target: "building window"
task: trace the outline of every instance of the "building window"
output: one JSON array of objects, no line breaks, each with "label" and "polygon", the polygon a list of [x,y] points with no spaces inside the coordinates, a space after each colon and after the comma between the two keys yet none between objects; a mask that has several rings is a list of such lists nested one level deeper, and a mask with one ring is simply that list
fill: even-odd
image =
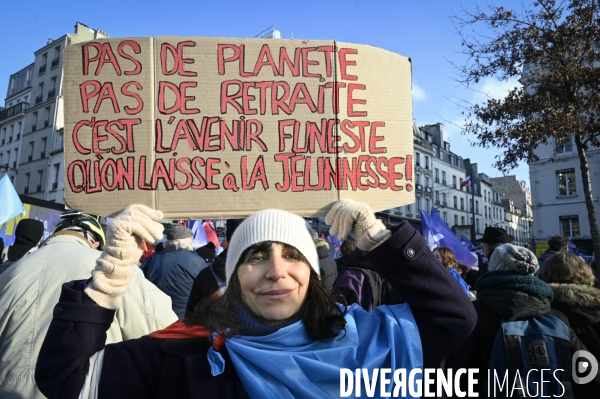
[{"label": "building window", "polygon": [[416,166],[420,166],[420,153],[416,152],[415,154],[415,158]]},{"label": "building window", "polygon": [[43,137],[45,138],[42,138],[42,148],[40,158],[45,158],[46,156],[47,142],[47,138]]},{"label": "building window", "polygon": [[457,183],[456,177],[454,174],[452,177],[452,182],[453,188],[457,188],[456,182]]},{"label": "building window", "polygon": [[562,153],[573,152],[573,135],[571,134],[567,140],[566,139],[565,143],[561,144],[558,143],[556,137],[555,140],[555,149],[556,153]]},{"label": "building window", "polygon": [[461,216],[461,225],[465,225],[465,217],[463,216]]},{"label": "building window", "polygon": [[458,216],[456,215],[454,215],[454,224],[455,226],[458,225]]},{"label": "building window", "polygon": [[425,187],[430,187],[430,181],[429,177],[425,177]]},{"label": "building window", "polygon": [[428,198],[426,198],[425,203],[425,211],[429,211],[431,207],[430,199]]},{"label": "building window", "polygon": [[43,191],[42,190],[43,170],[38,170],[38,175],[36,191],[39,192]]},{"label": "building window", "polygon": [[412,214],[412,206],[413,205],[410,204],[406,205],[406,212],[410,214],[411,212]]},{"label": "building window", "polygon": [[48,127],[50,124],[50,107],[46,107],[45,110],[44,127]]},{"label": "building window", "polygon": [[444,171],[442,171],[442,184],[446,184],[446,172]]},{"label": "building window", "polygon": [[429,170],[430,168],[430,163],[429,165],[430,158],[427,156],[425,156],[425,169]]},{"label": "building window", "polygon": [[58,46],[54,48],[54,54],[51,65],[52,68],[58,66],[60,58],[60,52],[61,46]]},{"label": "building window", "polygon": [[447,198],[446,193],[442,193],[443,205],[446,206],[447,206]]},{"label": "building window", "polygon": [[479,204],[477,200],[475,202],[475,213],[479,214],[479,206],[478,206]]},{"label": "building window", "polygon": [[443,219],[446,224],[448,223],[447,218],[447,212],[443,212]]},{"label": "building window", "polygon": [[558,194],[560,196],[570,196],[577,195],[576,188],[575,173],[573,168],[569,170],[557,171],[556,174],[557,174]]},{"label": "building window", "polygon": [[60,165],[61,164],[57,163],[53,165],[54,171],[54,180],[52,185],[52,189],[55,190],[57,190],[58,186],[59,176],[60,169]]},{"label": "building window", "polygon": [[579,215],[573,216],[560,216],[559,218],[561,226],[561,232],[563,236],[568,237],[576,237],[580,236]]},{"label": "building window", "polygon": [[436,168],[435,171],[435,182],[439,183],[439,169]]},{"label": "building window", "polygon": [[416,174],[416,182],[419,186],[421,183],[421,176],[420,174]]},{"label": "building window", "polygon": [[435,191],[435,200],[436,204],[439,204],[440,199],[439,196],[439,191]]},{"label": "building window", "polygon": [[476,232],[479,233],[480,233],[480,225],[479,221],[480,223],[479,219],[476,219]]},{"label": "building window", "polygon": [[34,112],[33,115],[32,127],[32,131],[35,131],[37,128],[37,126],[38,112]]},{"label": "building window", "polygon": [[457,209],[458,207],[458,203],[457,198],[455,195],[453,198],[454,204],[454,208]]},{"label": "building window", "polygon": [[34,146],[34,141],[30,141],[32,142],[29,142],[28,162],[31,162],[33,160]]},{"label": "building window", "polygon": [[30,177],[30,173],[25,173],[25,179],[24,192],[26,195],[29,191]]}]

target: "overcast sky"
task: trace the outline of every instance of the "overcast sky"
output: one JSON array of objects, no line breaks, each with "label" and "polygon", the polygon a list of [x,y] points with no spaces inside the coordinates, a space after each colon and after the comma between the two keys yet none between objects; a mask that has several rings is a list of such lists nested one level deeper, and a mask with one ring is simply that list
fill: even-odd
[{"label": "overcast sky", "polygon": [[[72,33],[76,21],[107,32],[111,37],[176,36],[191,36],[252,37],[273,24],[281,33],[283,38],[310,39],[328,39],[372,45],[405,55],[412,59],[413,83],[413,114],[419,125],[443,122],[447,140],[451,143],[452,151],[479,164],[479,171],[494,177],[503,175],[492,167],[494,157],[501,152],[497,149],[472,148],[469,143],[475,139],[460,134],[460,126],[464,119],[459,108],[451,100],[458,98],[473,102],[482,100],[485,94],[493,96],[502,95],[517,82],[499,82],[489,78],[473,90],[465,89],[452,79],[453,71],[449,60],[460,63],[462,58],[457,52],[460,48],[460,40],[449,17],[454,12],[460,12],[461,6],[472,11],[476,2],[472,0],[455,1],[367,0],[240,1],[236,0],[205,1],[199,0],[156,1],[106,0],[98,2],[74,1],[3,1],[0,19],[0,36],[4,38],[0,43],[0,95],[6,96],[9,76],[34,61],[34,52],[45,45],[49,38],[55,39],[66,33]],[[524,164],[512,172],[521,180],[529,180],[528,166]],[[501,1],[506,8],[521,7],[521,1]]]}]

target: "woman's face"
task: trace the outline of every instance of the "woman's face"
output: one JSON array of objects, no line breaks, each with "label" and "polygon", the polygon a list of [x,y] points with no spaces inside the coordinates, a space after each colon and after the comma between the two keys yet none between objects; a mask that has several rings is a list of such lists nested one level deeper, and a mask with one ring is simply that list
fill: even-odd
[{"label": "woman's face", "polygon": [[311,268],[309,264],[298,259],[297,250],[280,243],[273,243],[269,251],[248,253],[242,264],[236,269],[241,288],[243,300],[251,312],[262,322],[266,324],[278,324],[287,321],[295,316],[301,308],[305,300],[310,276]]},{"label": "woman's face", "polygon": [[433,252],[433,254],[440,262],[441,263],[443,264],[441,252],[436,249]]}]

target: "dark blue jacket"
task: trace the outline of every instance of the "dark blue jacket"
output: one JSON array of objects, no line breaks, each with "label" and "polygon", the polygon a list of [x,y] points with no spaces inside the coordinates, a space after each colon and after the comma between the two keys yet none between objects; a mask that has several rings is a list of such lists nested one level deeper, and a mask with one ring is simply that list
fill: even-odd
[{"label": "dark blue jacket", "polygon": [[[112,320],[114,311],[99,307],[82,292],[82,284],[74,282],[64,285],[59,302],[55,308],[54,317],[43,344],[36,368],[36,381],[41,391],[49,398],[77,398],[82,387],[89,367],[89,357],[105,347],[105,353],[98,398],[126,398],[244,398],[245,393],[225,348],[222,353],[226,360],[224,373],[214,378],[211,374],[206,354],[210,344],[207,338],[167,339],[142,338],[105,346],[106,331]],[[390,238],[365,256],[374,267],[402,296],[410,306],[419,331],[423,353],[424,367],[435,367],[468,336],[476,322],[473,306],[458,284],[435,258],[422,237],[407,223],[403,223]]]},{"label": "dark blue jacket", "polygon": [[147,279],[157,286],[158,288],[171,297],[173,311],[176,313],[179,318],[183,318],[192,287],[195,279],[201,270],[207,267],[207,263],[196,252],[185,250],[176,250],[173,248],[167,248],[149,258],[142,264],[141,268]]}]

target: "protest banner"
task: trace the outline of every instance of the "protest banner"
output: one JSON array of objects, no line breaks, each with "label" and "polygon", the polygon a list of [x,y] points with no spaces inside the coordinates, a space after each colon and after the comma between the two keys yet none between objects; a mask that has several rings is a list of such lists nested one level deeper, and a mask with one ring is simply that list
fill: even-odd
[{"label": "protest banner", "polygon": [[70,207],[106,216],[132,203],[141,203],[164,212],[166,218],[187,219],[243,217],[265,208],[280,208],[305,216],[323,216],[335,200],[348,197],[369,203],[376,211],[414,202],[411,77],[411,59],[375,47],[331,41],[313,41],[257,39],[150,37],[99,40],[68,46],[65,50],[65,202]]}]

